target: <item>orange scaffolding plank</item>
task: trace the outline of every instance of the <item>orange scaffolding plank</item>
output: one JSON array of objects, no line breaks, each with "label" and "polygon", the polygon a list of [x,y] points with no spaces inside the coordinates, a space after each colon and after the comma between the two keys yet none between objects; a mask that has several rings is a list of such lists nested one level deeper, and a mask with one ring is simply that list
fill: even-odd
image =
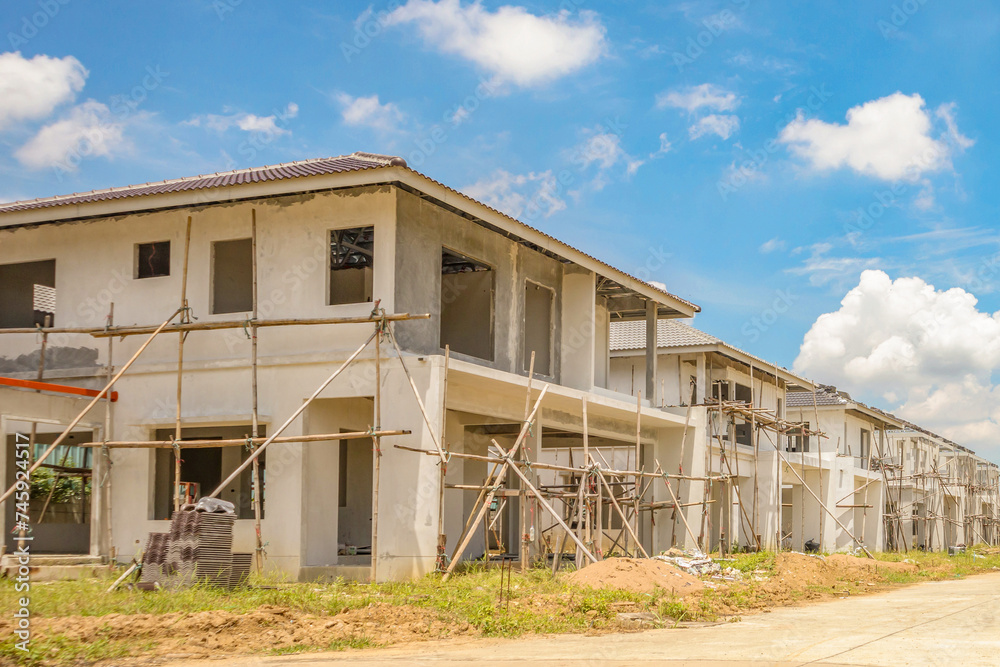
[{"label": "orange scaffolding plank", "polygon": [[[90,397],[96,397],[102,392],[95,390],[60,384],[4,377],[0,377],[0,386],[8,386],[43,391],[67,394]],[[118,399],[118,391],[111,391],[111,401],[115,403]]]}]

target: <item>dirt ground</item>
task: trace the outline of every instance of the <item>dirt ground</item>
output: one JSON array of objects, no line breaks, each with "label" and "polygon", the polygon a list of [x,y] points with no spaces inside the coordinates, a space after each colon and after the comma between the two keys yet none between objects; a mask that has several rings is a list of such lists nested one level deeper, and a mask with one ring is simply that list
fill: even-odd
[{"label": "dirt ground", "polygon": [[209,611],[190,614],[79,616],[35,619],[34,624],[37,639],[44,639],[47,633],[57,633],[71,639],[91,643],[101,640],[129,640],[137,644],[149,643],[149,655],[203,657],[267,651],[276,647],[323,646],[339,641],[356,642],[363,637],[374,645],[400,644],[424,639],[479,635],[478,631],[468,623],[442,617],[432,610],[394,605],[376,605],[367,608],[347,610],[332,616],[315,616],[280,607],[264,606],[249,614],[239,614],[223,611]]},{"label": "dirt ground", "polygon": [[[457,615],[424,607],[375,602],[363,608],[342,609],[327,615],[316,615],[266,604],[247,614],[218,611],[183,613],[48,617],[37,617],[31,620],[36,639],[55,635],[86,644],[105,642],[127,642],[130,655],[148,658],[193,658],[295,651],[318,647],[353,647],[401,645],[425,640],[480,636],[480,629]],[[741,581],[701,580],[665,562],[656,560],[613,558],[561,576],[568,584],[596,589],[618,589],[645,595],[660,587],[669,598],[697,611],[684,619],[713,617],[720,619],[813,600],[881,590],[891,586],[882,575],[891,572],[916,572],[917,564],[877,561],[840,554],[822,558],[798,553],[780,553],[775,556],[773,571],[746,572]],[[509,611],[516,614],[525,604],[538,612],[557,616],[570,613],[572,594],[568,593],[531,595],[513,600]],[[636,629],[616,622],[616,612],[659,612],[655,603],[647,609],[638,603],[613,602],[603,617],[588,611],[590,634]],[[11,620],[0,617],[0,634],[7,635],[12,631]],[[666,617],[654,626],[673,623]]]}]

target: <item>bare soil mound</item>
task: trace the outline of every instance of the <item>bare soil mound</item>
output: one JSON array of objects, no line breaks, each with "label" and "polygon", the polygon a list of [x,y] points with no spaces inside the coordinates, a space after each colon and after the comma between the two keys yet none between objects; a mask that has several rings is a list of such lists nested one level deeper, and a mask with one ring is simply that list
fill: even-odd
[{"label": "bare soil mound", "polygon": [[836,554],[823,558],[797,553],[779,553],[776,558],[776,573],[774,581],[785,585],[794,590],[801,590],[811,587],[833,587],[842,582],[853,580],[880,580],[880,574],[893,571],[914,572],[918,570],[917,565],[909,563],[876,561],[871,559],[843,554]]},{"label": "bare soil mound", "polygon": [[663,561],[649,559],[611,558],[590,565],[566,575],[567,581],[574,584],[599,589],[619,589],[648,594],[658,587],[676,595],[681,596],[702,591],[704,587],[699,579],[678,569]]}]

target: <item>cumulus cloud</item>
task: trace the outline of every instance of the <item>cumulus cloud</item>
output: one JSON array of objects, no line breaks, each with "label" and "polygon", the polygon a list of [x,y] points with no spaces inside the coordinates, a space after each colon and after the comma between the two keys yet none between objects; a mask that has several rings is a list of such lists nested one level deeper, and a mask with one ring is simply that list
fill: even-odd
[{"label": "cumulus cloud", "polygon": [[608,132],[599,132],[591,135],[580,145],[576,148],[573,162],[585,168],[595,164],[602,170],[609,169],[620,163],[625,165],[627,174],[632,176],[644,162],[629,155],[622,147],[620,135]]},{"label": "cumulus cloud", "polygon": [[342,117],[345,124],[357,127],[367,127],[384,133],[398,131],[406,118],[405,114],[396,104],[389,102],[380,104],[378,94],[365,97],[355,97],[343,92],[337,94],[336,98],[342,107]]},{"label": "cumulus cloud", "polygon": [[680,108],[692,113],[704,108],[716,111],[733,111],[740,105],[740,99],[733,93],[713,84],[706,83],[699,85],[660,93],[656,96],[655,103],[657,108],[662,109],[669,107]]},{"label": "cumulus cloud", "polygon": [[740,122],[739,117],[734,115],[726,115],[712,114],[699,119],[696,123],[689,127],[689,135],[691,139],[697,139],[705,135],[714,134],[720,137],[721,139],[726,140],[739,130]]},{"label": "cumulus cloud", "polygon": [[[933,117],[925,108],[925,101],[919,94],[907,95],[898,92],[849,109],[846,115],[847,124],[827,123],[818,119],[807,119],[801,114],[781,131],[778,141],[787,145],[792,153],[806,160],[814,170],[825,171],[847,167],[858,173],[890,181],[916,182],[925,174],[951,168],[951,155],[972,145],[972,141],[959,133],[954,118],[954,104],[939,106]],[[935,137],[934,117],[944,123],[946,130]]]},{"label": "cumulus cloud", "polygon": [[542,216],[547,217],[566,208],[566,203],[559,195],[559,184],[551,170],[536,173],[520,174],[513,174],[499,168],[491,175],[461,189],[467,195],[485,203],[515,218],[524,217],[529,220]]},{"label": "cumulus cloud", "polygon": [[596,61],[606,50],[605,29],[594,12],[582,11],[575,20],[566,10],[553,15],[538,16],[519,6],[503,6],[492,12],[477,2],[464,6],[457,0],[409,0],[406,4],[392,11],[386,19],[387,25],[414,24],[426,43],[432,48],[464,58],[502,80],[524,87],[540,85],[574,72]]},{"label": "cumulus cloud", "polygon": [[918,424],[968,446],[997,446],[996,436],[1000,434],[1000,388],[993,384],[992,374],[1000,365],[1000,314],[979,311],[976,296],[958,287],[943,291],[917,277],[892,279],[880,270],[863,271],[857,286],[845,295],[839,310],[819,316],[806,335],[794,364],[795,371],[857,393],[863,390],[876,391],[888,405],[881,405]]},{"label": "cumulus cloud", "polygon": [[299,108],[297,104],[290,102],[283,111],[277,111],[273,114],[268,116],[262,116],[246,113],[218,114],[208,114],[196,117],[183,124],[198,127],[203,126],[221,133],[233,128],[248,132],[252,132],[276,136],[289,134],[289,130],[281,126],[298,115]]},{"label": "cumulus cloud", "polygon": [[29,60],[17,52],[0,53],[0,131],[18,121],[42,119],[49,116],[58,106],[74,100],[76,95],[84,86],[88,72],[76,58],[69,56],[60,59],[39,54]]},{"label": "cumulus cloud", "polygon": [[114,116],[106,105],[93,100],[89,100],[72,108],[65,117],[41,128],[35,136],[13,154],[19,162],[30,169],[53,167],[67,171],[75,171],[82,158],[100,156],[109,157],[128,147],[128,143],[124,135],[124,123]]}]

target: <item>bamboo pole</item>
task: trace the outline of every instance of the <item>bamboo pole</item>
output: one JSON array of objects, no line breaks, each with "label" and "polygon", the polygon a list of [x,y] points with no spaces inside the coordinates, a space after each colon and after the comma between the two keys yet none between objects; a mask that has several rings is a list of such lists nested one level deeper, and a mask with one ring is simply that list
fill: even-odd
[{"label": "bamboo pole", "polygon": [[[821,438],[817,436],[817,447],[819,466],[819,497],[823,497],[823,466]],[[823,546],[825,539],[825,517],[822,509],[819,514],[820,538],[820,551],[823,551]],[[819,429],[819,417],[816,390],[815,387],[812,393],[814,412],[814,416],[816,423],[816,428]],[[845,442],[845,448],[848,443]]]},{"label": "bamboo pole", "polygon": [[[256,320],[258,316],[258,266],[256,209],[252,207],[251,212],[252,283],[252,320],[249,327],[251,339],[252,421],[252,439],[259,438],[258,389],[258,341]],[[259,460],[255,458],[252,463],[254,527],[255,525],[255,548],[258,573],[263,570],[264,551],[261,531],[262,495]]]},{"label": "bamboo pole", "polygon": [[[586,394],[581,398],[582,406],[583,445],[584,455],[583,467],[588,469],[594,464],[589,449],[588,400]],[[585,494],[582,519],[585,523],[584,532],[584,543],[593,549],[593,540],[591,524],[593,516],[590,510],[590,502]],[[591,475],[590,472],[583,472],[581,475],[581,484],[589,487]],[[576,565],[578,568],[582,566],[582,552],[578,552],[576,560]],[[599,551],[596,555],[600,556]]]},{"label": "bamboo pole", "polygon": [[[100,487],[106,484],[105,499],[106,509],[102,515],[102,520],[106,521],[106,532],[109,560],[112,565],[117,555],[113,540],[112,487],[112,478],[111,474],[113,463],[109,450],[106,446],[101,449],[104,471],[104,484],[98,484],[100,494]],[[102,434],[102,439],[105,444],[111,439],[111,390],[106,395],[104,428]],[[107,383],[110,383],[113,373],[113,338],[108,337]],[[114,303],[112,302],[109,307],[108,322],[109,327],[113,326],[114,310]]]},{"label": "bamboo pole", "polygon": [[[381,445],[381,435],[376,434],[373,438],[373,480],[372,503],[371,566],[370,579],[374,584],[377,580],[378,540],[380,477]],[[382,325],[380,321],[376,324],[375,347],[375,378],[373,414],[374,430],[378,433],[381,429],[381,339],[383,334],[381,330]]]},{"label": "bamboo pole", "polygon": [[[692,405],[688,405],[686,411],[684,428],[681,441],[680,456],[678,464],[678,474],[683,475],[683,465],[686,447],[686,438],[688,431],[692,409]],[[678,513],[679,509],[675,506],[672,512],[671,544],[671,548],[676,547],[676,540]],[[680,483],[678,483],[678,493],[680,493]],[[690,483],[688,487],[690,491]],[[678,363],[680,368],[680,361]]]},{"label": "bamboo pole", "polygon": [[[182,311],[177,310],[152,334],[115,376],[70,423],[63,432],[46,450],[27,471],[29,475],[36,470],[55,449],[59,446],[86,415],[109,391],[110,387],[120,378],[170,321]],[[0,503],[6,500],[15,490],[16,484],[10,487],[0,498]]]},{"label": "bamboo pole", "polygon": [[[693,481],[725,481],[730,476],[722,475],[712,477],[680,476],[666,473],[660,474],[641,471],[625,470],[602,469],[605,474],[612,476],[638,476],[643,478],[654,479],[665,476],[671,479],[681,479]],[[534,469],[581,473],[581,468],[538,462],[531,462],[530,467]],[[502,464],[504,459],[495,457],[458,452],[450,452],[452,457]],[[437,451],[412,447],[397,444],[393,446],[399,449],[432,456],[437,456]],[[523,462],[515,461],[519,465],[527,465]]]},{"label": "bamboo pole", "polygon": [[[178,345],[178,359],[176,397],[175,430],[174,438],[177,443],[182,440],[181,420],[182,416],[182,386],[185,332],[179,332]],[[190,322],[188,303],[186,295],[189,264],[189,257],[192,217],[188,215],[186,227],[181,290],[180,308],[182,312],[181,322]],[[182,462],[179,447],[174,447],[174,511],[179,512],[181,505],[181,466]]]},{"label": "bamboo pole", "polygon": [[[437,569],[442,570],[446,564],[445,562],[447,539],[445,528],[445,486],[447,470],[447,462],[440,462],[440,469],[438,534],[437,555]],[[443,371],[442,394],[441,424],[440,431],[443,448],[446,444],[447,402],[448,373],[450,357],[450,345],[446,345],[445,350]]]},{"label": "bamboo pole", "polygon": [[224,480],[217,487],[208,497],[215,497],[265,450],[312,402],[333,380],[351,364],[377,335],[377,330],[335,371],[326,379],[300,407],[270,436],[234,471]]},{"label": "bamboo pole", "polygon": [[[512,467],[512,457],[516,456],[518,450],[527,436],[530,422],[539,409],[541,402],[548,390],[548,385],[544,385],[528,418],[524,422],[517,438],[507,456],[498,461],[502,464],[495,477],[495,483],[485,496],[474,521],[467,523],[466,528],[459,540],[455,553],[444,574],[442,581],[447,581],[459,561],[459,557],[471,541],[474,532],[471,527],[478,525],[484,518],[496,493],[498,486],[505,482],[507,470]],[[475,455],[452,453],[453,456],[463,456],[469,459]],[[424,450],[418,450],[424,453],[429,453]],[[397,444],[397,448],[405,449]],[[475,506],[472,512],[476,512]]]},{"label": "bamboo pole", "polygon": [[[368,431],[276,437],[273,442],[280,443],[303,443],[336,440],[361,439],[375,435],[385,437],[411,434],[410,430],[381,430],[373,432]],[[187,440],[177,444],[183,449],[211,448],[233,446],[259,445],[268,441],[268,437],[260,436],[256,438],[223,439],[217,440]],[[75,444],[76,447],[88,447],[92,448],[106,446],[110,448],[124,449],[128,448],[141,449],[164,449],[173,447],[174,441],[170,440],[163,441],[126,441],[92,442]]]},{"label": "bamboo pole", "polygon": [[[156,325],[131,325],[111,328],[80,327],[18,328],[0,329],[0,334],[37,334],[41,333],[60,334],[87,334],[96,338],[113,337],[123,337],[149,334],[156,330]],[[353,317],[305,318],[287,318],[257,321],[257,326],[261,328],[277,326],[296,326],[338,324],[352,324],[373,323],[382,319],[369,316]],[[207,322],[188,322],[170,327],[166,332],[171,333],[179,331],[200,331],[234,329],[242,329],[247,325],[246,320],[220,320]],[[384,316],[387,321],[401,321],[417,319],[430,319],[430,314],[397,314]]]},{"label": "bamboo pole", "polygon": [[[634,466],[636,470],[641,470],[641,400],[642,394],[640,390],[637,396],[636,407],[635,442],[635,461]],[[636,505],[634,530],[629,531],[637,543],[638,548],[645,554],[645,550],[638,543],[638,533],[640,529],[639,520],[639,513],[637,510],[637,506],[641,485],[641,478],[636,477],[634,481],[634,502]],[[650,397],[652,403],[653,397]]]},{"label": "bamboo pole", "polygon": [[[749,524],[750,520],[745,507],[742,502],[741,495],[737,491],[736,496],[738,505],[743,518]],[[730,472],[729,480],[736,478],[738,481],[738,476],[733,475],[732,469],[727,457],[722,457],[722,461]],[[761,544],[754,531],[754,538],[758,551],[761,549]],[[716,435],[720,445],[720,450],[724,450],[724,445],[720,436]]]},{"label": "bamboo pole", "polygon": [[[519,548],[519,555],[520,567],[522,574],[527,572],[529,556],[529,544],[530,540],[528,503],[526,491],[522,485],[519,491],[518,500],[521,518],[520,523],[520,530],[521,538]],[[527,421],[531,397],[533,374],[534,376],[535,352],[533,349],[530,356],[524,415]],[[523,461],[527,460],[527,446],[522,446],[519,451],[519,458]]]}]

